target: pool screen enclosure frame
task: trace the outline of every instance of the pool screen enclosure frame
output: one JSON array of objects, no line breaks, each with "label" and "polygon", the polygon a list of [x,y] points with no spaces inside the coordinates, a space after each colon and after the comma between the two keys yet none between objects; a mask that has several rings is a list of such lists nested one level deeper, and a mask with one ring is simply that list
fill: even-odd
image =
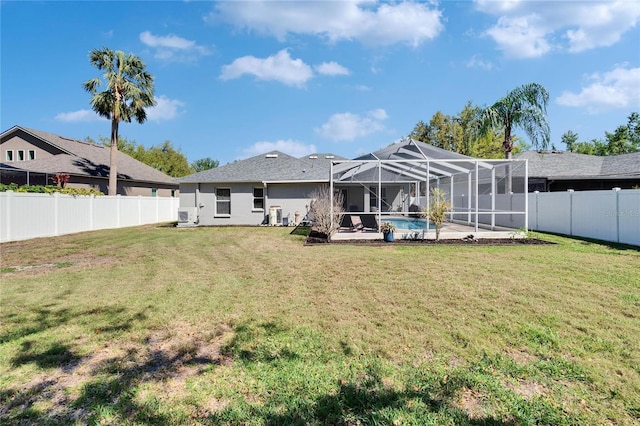
[{"label": "pool screen enclosure frame", "polygon": [[[416,216],[423,211],[428,212],[433,187],[441,189],[452,207],[447,213],[448,221],[474,227],[476,233],[480,229],[527,229],[528,219],[528,164],[526,159],[494,160],[472,158],[409,139],[353,160],[333,160],[330,166],[330,193],[333,199],[335,193],[346,189],[345,193],[355,193],[345,203],[345,214],[375,214],[379,225],[387,215]],[[331,201],[331,218],[335,200]],[[383,193],[391,194],[385,200]]]}]

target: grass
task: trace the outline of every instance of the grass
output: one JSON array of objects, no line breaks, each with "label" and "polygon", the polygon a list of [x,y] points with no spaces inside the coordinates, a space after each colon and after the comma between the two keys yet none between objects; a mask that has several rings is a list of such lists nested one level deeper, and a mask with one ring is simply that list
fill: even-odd
[{"label": "grass", "polygon": [[631,425],[640,423],[640,252],[631,248],[549,236],[557,245],[498,247],[438,246],[402,246],[366,247],[342,245],[302,246],[303,235],[290,235],[286,228],[209,228],[187,229],[140,227],[2,244],[1,248],[0,417],[1,424],[347,424],[471,424],[610,424]]}]

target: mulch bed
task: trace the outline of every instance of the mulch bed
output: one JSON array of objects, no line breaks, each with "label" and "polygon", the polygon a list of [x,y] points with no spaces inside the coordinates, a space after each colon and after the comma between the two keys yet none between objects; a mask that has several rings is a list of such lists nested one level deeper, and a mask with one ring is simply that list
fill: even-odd
[{"label": "mulch bed", "polygon": [[370,240],[340,240],[328,241],[327,236],[319,232],[312,230],[305,241],[304,245],[320,245],[325,244],[371,246],[385,246],[400,245],[404,246],[413,245],[453,245],[476,246],[503,246],[526,245],[549,245],[555,243],[534,238],[529,238],[513,239],[509,238],[503,239],[478,239],[470,237],[466,237],[461,239],[442,239],[437,241],[432,239],[397,239],[393,242],[386,242],[382,239]]}]

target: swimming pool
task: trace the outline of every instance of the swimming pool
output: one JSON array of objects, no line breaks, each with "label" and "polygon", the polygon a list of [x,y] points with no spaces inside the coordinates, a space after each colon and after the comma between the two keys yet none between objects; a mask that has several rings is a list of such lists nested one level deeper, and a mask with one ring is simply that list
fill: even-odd
[{"label": "swimming pool", "polygon": [[435,226],[432,224],[428,224],[427,220],[422,218],[402,217],[382,217],[380,222],[386,222],[394,224],[397,230],[414,230],[435,229]]}]

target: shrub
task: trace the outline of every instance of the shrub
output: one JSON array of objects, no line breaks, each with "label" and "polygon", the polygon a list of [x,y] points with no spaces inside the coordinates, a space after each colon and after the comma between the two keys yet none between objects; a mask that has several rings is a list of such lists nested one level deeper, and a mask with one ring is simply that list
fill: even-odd
[{"label": "shrub", "polygon": [[52,185],[25,185],[19,186],[14,183],[9,184],[0,184],[0,192],[12,191],[22,193],[45,193],[49,194],[58,193],[69,195],[93,195],[98,196],[105,195],[101,192],[93,189],[89,189],[68,187],[63,188]]},{"label": "shrub", "polygon": [[443,224],[446,220],[446,214],[451,208],[451,203],[447,200],[444,192],[438,188],[433,188],[431,191],[431,195],[429,207],[422,210],[422,217],[427,219],[435,225],[436,229],[436,240],[439,240],[440,232]]},{"label": "shrub", "polygon": [[333,210],[332,207],[332,199],[330,191],[327,186],[322,186],[311,193],[310,198],[312,199],[309,212],[312,218],[313,226],[317,231],[326,235],[329,241],[332,235],[336,232],[339,227],[341,219],[344,214],[343,205],[343,197],[341,193],[334,194],[333,199]]}]

